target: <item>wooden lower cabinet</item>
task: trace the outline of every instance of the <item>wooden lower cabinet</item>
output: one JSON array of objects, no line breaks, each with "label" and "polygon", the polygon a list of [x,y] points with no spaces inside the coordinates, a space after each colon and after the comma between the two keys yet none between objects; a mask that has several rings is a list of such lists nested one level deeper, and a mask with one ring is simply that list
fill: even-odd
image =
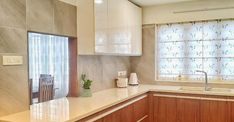
[{"label": "wooden lower cabinet", "polygon": [[233,96],[231,99],[233,100],[226,102],[228,103],[228,107],[229,109],[228,110],[230,118],[229,117],[229,122],[234,122],[234,102],[233,98],[234,100]]},{"label": "wooden lower cabinet", "polygon": [[86,122],[87,120],[91,120],[95,122],[234,122],[234,98],[230,98],[217,96],[197,95],[188,94],[158,93],[149,93],[148,95],[144,95],[125,102],[93,115],[79,122]]},{"label": "wooden lower cabinet", "polygon": [[149,112],[148,105],[148,95],[144,95],[131,100],[126,102],[122,104],[118,105],[99,113],[93,115],[84,119],[79,121],[80,122],[118,122],[149,122],[148,119],[148,110]]},{"label": "wooden lower cabinet", "polygon": [[[211,100],[201,100],[200,109],[201,118],[201,122],[229,122],[229,116],[230,118],[229,114],[228,105],[227,101],[219,99],[218,97],[215,101],[215,99]],[[230,122],[234,122],[234,121],[230,121]]]},{"label": "wooden lower cabinet", "polygon": [[[134,119],[133,119],[135,122],[139,121],[143,122],[144,121],[148,121],[149,112],[149,108],[148,107],[149,101],[148,97],[145,97],[145,98],[137,101],[133,104],[133,108],[134,112],[133,110],[134,115],[133,113]],[[133,122],[132,120],[131,122]]]},{"label": "wooden lower cabinet", "polygon": [[120,121],[118,122],[133,122],[134,120],[134,112],[133,108],[134,110],[133,105],[132,103],[131,105],[129,105],[126,107],[120,110]]},{"label": "wooden lower cabinet", "polygon": [[234,102],[228,102],[228,101],[225,97],[223,98],[218,97],[214,96],[210,97],[211,96],[190,96],[190,93],[186,96],[182,95],[175,95],[161,94],[157,94],[155,95],[154,96],[154,122],[234,122]]},{"label": "wooden lower cabinet", "polygon": [[196,99],[190,99],[180,98],[182,99],[177,99],[177,104],[176,108],[177,114],[177,122],[200,122],[200,107],[199,109],[200,105],[200,101]]},{"label": "wooden lower cabinet", "polygon": [[116,112],[110,114],[104,117],[103,118],[103,122],[120,122],[121,120],[121,112],[120,111],[116,111]]},{"label": "wooden lower cabinet", "polygon": [[176,103],[176,98],[167,97],[159,96],[155,96],[154,99],[154,122],[176,122],[177,118]]}]

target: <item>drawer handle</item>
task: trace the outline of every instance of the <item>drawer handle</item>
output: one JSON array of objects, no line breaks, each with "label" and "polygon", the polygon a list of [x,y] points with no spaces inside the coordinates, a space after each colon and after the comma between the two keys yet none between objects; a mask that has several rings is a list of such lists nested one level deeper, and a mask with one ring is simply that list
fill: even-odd
[{"label": "drawer handle", "polygon": [[136,122],[141,122],[142,121],[149,116],[147,115],[146,115],[139,120]]},{"label": "drawer handle", "polygon": [[178,96],[180,95],[176,96],[178,95],[165,95],[159,94],[155,94],[152,96],[161,97],[173,98],[186,99],[200,100],[204,100],[205,102],[205,100],[214,101],[225,101],[223,102],[227,101],[230,102],[234,102],[234,99],[230,99],[220,98],[213,98],[199,97],[184,96]]},{"label": "drawer handle", "polygon": [[175,95],[165,95],[159,94],[155,94],[152,96],[159,97],[164,97],[173,98],[177,98],[177,96]]},{"label": "drawer handle", "polygon": [[171,95],[167,95],[157,94],[152,95],[158,97],[163,97],[174,98],[187,99],[191,99],[198,100],[201,98],[199,97],[195,97],[187,96],[183,96]]}]

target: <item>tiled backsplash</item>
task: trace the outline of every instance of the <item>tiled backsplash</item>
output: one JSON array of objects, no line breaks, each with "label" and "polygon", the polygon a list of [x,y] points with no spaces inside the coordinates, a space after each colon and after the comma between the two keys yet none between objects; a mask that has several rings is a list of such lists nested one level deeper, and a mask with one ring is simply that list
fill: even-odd
[{"label": "tiled backsplash", "polygon": [[[92,85],[92,90],[93,92],[98,91],[109,88],[111,88],[115,87],[115,78],[117,78],[117,72],[126,70],[129,74],[130,70],[130,59],[129,57],[113,56],[79,56],[78,59],[78,77],[79,83],[83,84],[82,83],[80,76],[82,73],[86,74],[88,78],[94,81]],[[82,87],[82,85],[79,86]]]}]

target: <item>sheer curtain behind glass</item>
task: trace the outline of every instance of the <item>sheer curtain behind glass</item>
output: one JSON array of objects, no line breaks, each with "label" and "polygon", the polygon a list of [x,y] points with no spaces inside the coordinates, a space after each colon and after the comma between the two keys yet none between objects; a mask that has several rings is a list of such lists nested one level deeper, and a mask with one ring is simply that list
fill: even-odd
[{"label": "sheer curtain behind glass", "polygon": [[157,61],[158,66],[157,79],[160,80],[174,80],[178,79],[178,76],[181,75],[183,80],[193,80],[197,81],[203,79],[203,75],[200,74],[194,71],[197,70],[203,70],[207,72],[210,80],[217,81],[230,81],[234,80],[234,20],[220,20],[216,21],[193,22],[189,23],[173,24],[158,25],[158,37],[157,44],[158,48]]},{"label": "sheer curtain behind glass", "polygon": [[69,57],[68,42],[68,38],[59,36],[49,35],[34,33],[29,33],[28,39],[29,49],[29,78],[34,80],[33,81],[33,91],[38,91],[40,74],[49,74],[53,76],[56,90],[55,91],[55,98],[63,97],[67,96],[69,88]]}]

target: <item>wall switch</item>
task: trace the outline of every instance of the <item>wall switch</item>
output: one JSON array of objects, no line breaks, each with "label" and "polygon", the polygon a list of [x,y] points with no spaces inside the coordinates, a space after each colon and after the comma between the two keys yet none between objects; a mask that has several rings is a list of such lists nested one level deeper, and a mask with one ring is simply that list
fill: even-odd
[{"label": "wall switch", "polygon": [[7,66],[14,65],[22,65],[23,63],[23,56],[2,56],[3,65]]},{"label": "wall switch", "polygon": [[127,71],[118,71],[118,77],[122,77],[127,75]]}]

